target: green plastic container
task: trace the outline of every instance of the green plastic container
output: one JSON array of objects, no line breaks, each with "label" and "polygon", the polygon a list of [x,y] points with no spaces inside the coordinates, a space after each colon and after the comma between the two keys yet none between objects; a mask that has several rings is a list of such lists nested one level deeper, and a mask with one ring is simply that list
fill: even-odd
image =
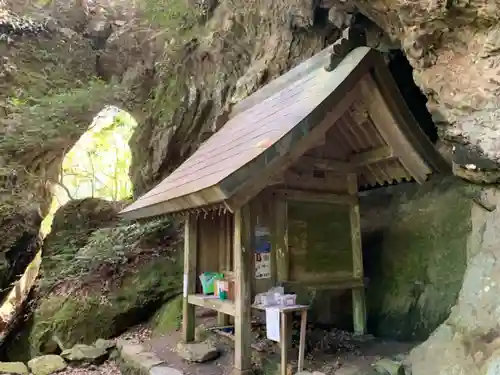
[{"label": "green plastic container", "polygon": [[214,294],[214,281],[218,279],[222,279],[223,278],[223,274],[214,272],[204,272],[199,276],[200,282],[201,280],[202,290],[203,294],[207,295]]}]

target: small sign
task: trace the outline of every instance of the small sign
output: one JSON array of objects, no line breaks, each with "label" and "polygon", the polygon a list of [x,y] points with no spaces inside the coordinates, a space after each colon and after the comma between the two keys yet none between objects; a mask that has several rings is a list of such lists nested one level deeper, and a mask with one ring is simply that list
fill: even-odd
[{"label": "small sign", "polygon": [[255,279],[267,279],[271,277],[271,251],[270,232],[267,227],[258,225],[256,226],[254,231],[255,239]]},{"label": "small sign", "polygon": [[267,279],[271,277],[271,257],[270,253],[256,253],[255,256],[255,278],[258,279]]}]

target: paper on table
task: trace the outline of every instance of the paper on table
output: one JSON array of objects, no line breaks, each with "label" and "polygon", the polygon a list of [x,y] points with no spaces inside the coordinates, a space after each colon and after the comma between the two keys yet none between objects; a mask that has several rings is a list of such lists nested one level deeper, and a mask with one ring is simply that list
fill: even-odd
[{"label": "paper on table", "polygon": [[265,309],[266,313],[266,332],[267,338],[276,342],[280,342],[280,309],[273,307],[269,307]]}]

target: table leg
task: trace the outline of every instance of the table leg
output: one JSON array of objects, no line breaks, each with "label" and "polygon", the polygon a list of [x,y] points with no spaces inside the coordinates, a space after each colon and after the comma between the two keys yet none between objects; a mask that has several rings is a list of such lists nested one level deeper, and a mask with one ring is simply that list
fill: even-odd
[{"label": "table leg", "polygon": [[299,372],[303,371],[304,362],[305,346],[306,331],[307,323],[307,310],[303,310],[301,313],[300,335],[299,347],[299,351],[298,366],[297,372]]},{"label": "table leg", "polygon": [[282,312],[280,317],[281,323],[280,335],[281,357],[281,372],[280,370],[281,375],[287,375],[288,353],[288,333],[287,314]]}]

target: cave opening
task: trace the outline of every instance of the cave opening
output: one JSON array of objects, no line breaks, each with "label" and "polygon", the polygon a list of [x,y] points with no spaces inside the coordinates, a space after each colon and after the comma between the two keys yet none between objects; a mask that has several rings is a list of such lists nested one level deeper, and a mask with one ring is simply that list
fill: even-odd
[{"label": "cave opening", "polygon": [[410,111],[421,128],[434,145],[438,139],[438,135],[437,128],[427,107],[427,98],[415,82],[413,75],[413,68],[403,51],[399,49],[393,49],[389,51],[389,60],[388,67]]},{"label": "cave opening", "polygon": [[[107,106],[95,116],[88,129],[65,155],[61,167],[58,181],[52,185],[52,192],[53,196],[50,211],[42,222],[40,228],[40,237],[45,240],[51,231],[54,215],[59,208],[71,201],[79,201],[88,198],[96,198],[117,203],[132,196],[132,184],[128,174],[131,162],[131,153],[128,142],[137,124],[133,117],[128,113],[116,107]],[[28,295],[35,284],[42,262],[42,249],[38,249],[34,258],[24,271],[20,270],[23,274],[7,295],[0,307],[0,333],[22,307]]]},{"label": "cave opening", "polygon": [[97,198],[116,202],[132,197],[132,184],[128,173],[131,162],[131,152],[129,146],[129,140],[137,124],[135,120],[129,113],[114,106],[107,106],[97,114],[89,128],[66,154],[62,162],[58,182],[52,186],[53,190],[53,199],[50,211],[43,221],[41,229],[43,238],[50,232],[53,216],[57,209],[72,200],[79,200],[87,198]]}]

